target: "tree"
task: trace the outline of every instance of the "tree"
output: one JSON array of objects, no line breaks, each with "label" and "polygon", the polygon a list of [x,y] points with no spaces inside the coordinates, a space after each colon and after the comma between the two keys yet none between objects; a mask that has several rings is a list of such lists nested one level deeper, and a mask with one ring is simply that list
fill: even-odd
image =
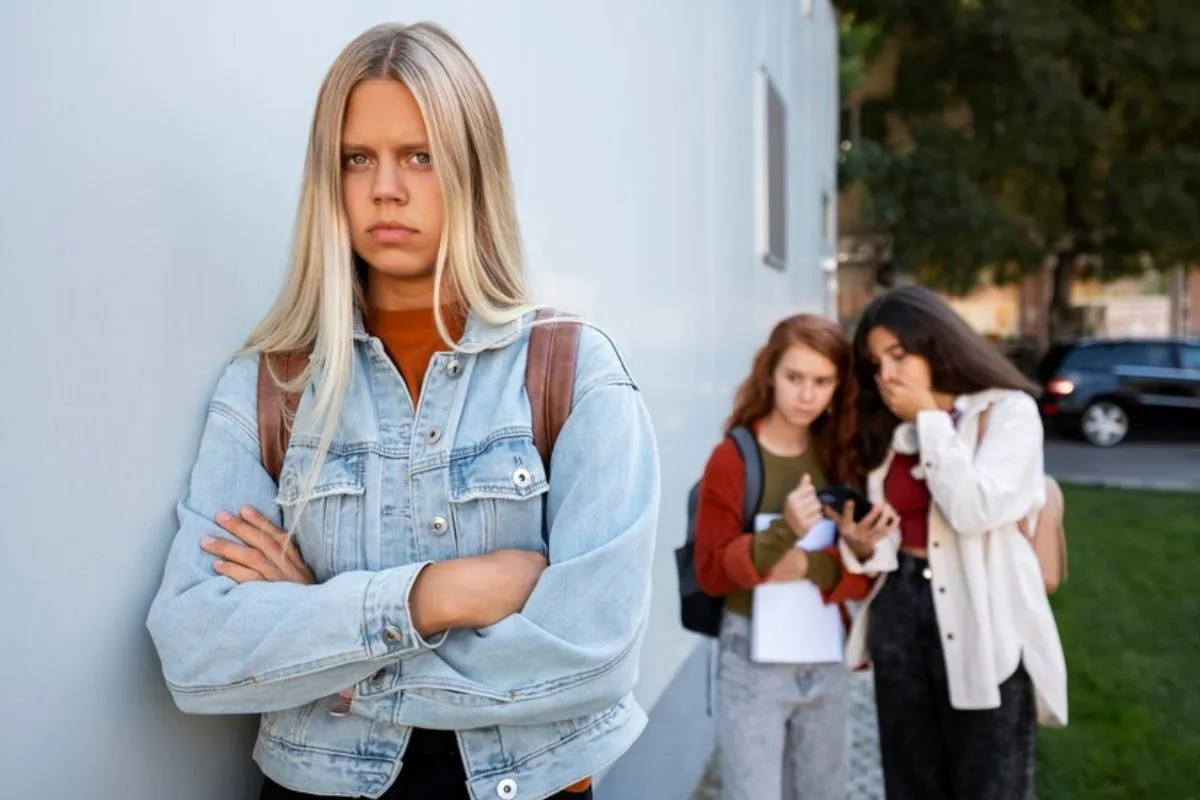
[{"label": "tree", "polygon": [[851,14],[841,14],[839,20],[839,86],[843,108],[850,100],[850,95],[858,88],[870,66],[871,59],[877,55],[882,32],[878,25],[869,22],[857,21]]},{"label": "tree", "polygon": [[844,158],[843,179],[863,182],[866,189],[865,215],[892,237],[894,258],[924,280],[957,293],[970,290],[985,267],[1001,282],[1054,263],[1050,316],[1053,334],[1063,332],[1070,308],[1070,285],[1077,276],[1109,278],[1155,266],[1165,267],[1200,259],[1200,46],[1200,3],[1172,0],[838,0],[845,23],[880,29],[897,58],[893,93],[862,108],[863,141]]}]

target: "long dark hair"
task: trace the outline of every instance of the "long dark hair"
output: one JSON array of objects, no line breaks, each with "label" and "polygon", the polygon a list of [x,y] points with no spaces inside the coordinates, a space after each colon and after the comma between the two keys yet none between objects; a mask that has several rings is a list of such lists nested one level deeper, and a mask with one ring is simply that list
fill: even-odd
[{"label": "long dark hair", "polygon": [[875,382],[876,368],[871,361],[867,338],[875,328],[884,328],[895,335],[906,352],[920,356],[929,363],[934,391],[954,395],[966,394],[992,389],[1008,389],[1024,391],[1035,397],[1040,393],[1039,388],[1019,371],[998,349],[979,334],[945,301],[930,290],[915,286],[906,286],[888,292],[874,299],[864,310],[855,334],[853,347],[855,371],[859,388],[859,443],[862,462],[868,470],[881,463],[886,454],[899,419],[886,406]]},{"label": "long dark hair", "polygon": [[856,382],[853,377],[850,341],[844,332],[832,321],[816,315],[801,314],[785,318],[775,326],[766,343],[756,354],[750,374],[738,389],[732,414],[726,423],[726,433],[739,425],[752,425],[767,416],[774,408],[773,376],[782,356],[792,345],[801,344],[809,347],[834,363],[837,370],[837,385],[826,416],[812,426],[811,433],[822,468],[831,483],[840,484],[847,483],[861,487],[862,474],[855,439]]}]

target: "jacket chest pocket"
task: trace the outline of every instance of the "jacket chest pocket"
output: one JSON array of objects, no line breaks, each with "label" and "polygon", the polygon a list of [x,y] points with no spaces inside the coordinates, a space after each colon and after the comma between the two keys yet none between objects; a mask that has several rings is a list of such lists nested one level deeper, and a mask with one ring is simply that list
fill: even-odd
[{"label": "jacket chest pocket", "polygon": [[[452,453],[449,468],[450,504],[462,555],[510,548],[546,552],[542,531],[544,499],[549,487],[545,469],[530,437],[515,435],[490,441],[480,448],[465,449]],[[478,532],[478,548],[469,545],[476,540],[473,532]]]},{"label": "jacket chest pocket", "polygon": [[365,466],[365,456],[361,454],[347,455],[329,454],[322,465],[310,492],[305,493],[315,455],[315,448],[293,447],[289,452],[282,472],[276,501],[281,508],[286,529],[293,530],[302,556],[321,582],[342,571],[366,567],[358,562],[361,548]]}]

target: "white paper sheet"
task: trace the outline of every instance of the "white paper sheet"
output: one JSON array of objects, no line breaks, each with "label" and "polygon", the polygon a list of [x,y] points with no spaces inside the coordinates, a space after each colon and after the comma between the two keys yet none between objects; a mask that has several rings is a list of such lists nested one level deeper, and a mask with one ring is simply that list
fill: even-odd
[{"label": "white paper sheet", "polygon": [[[817,586],[805,580],[795,582],[762,584],[754,590],[752,618],[751,659],[761,663],[828,663],[844,661],[845,630],[838,607],[824,604]],[[823,519],[807,531],[795,545],[810,551],[823,549],[834,543],[837,528],[831,520]],[[755,519],[756,532],[764,529],[780,516],[760,514]]]}]

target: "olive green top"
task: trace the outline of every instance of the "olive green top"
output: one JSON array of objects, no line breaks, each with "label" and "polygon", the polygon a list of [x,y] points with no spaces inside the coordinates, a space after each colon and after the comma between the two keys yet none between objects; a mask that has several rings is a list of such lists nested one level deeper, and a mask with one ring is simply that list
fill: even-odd
[{"label": "olive green top", "polygon": [[[811,445],[804,453],[796,456],[780,456],[760,447],[764,472],[763,491],[758,514],[783,514],[787,496],[798,485],[805,474],[809,475],[815,490],[827,487],[827,480],[814,449]],[[752,560],[760,575],[765,576],[797,542],[798,536],[781,517],[753,536],[751,551]],[[821,552],[809,552],[808,557],[808,580],[823,589],[831,589],[840,577],[840,567],[835,559]],[[726,596],[726,608],[742,615],[750,616],[752,604],[752,590],[738,590]]]}]

